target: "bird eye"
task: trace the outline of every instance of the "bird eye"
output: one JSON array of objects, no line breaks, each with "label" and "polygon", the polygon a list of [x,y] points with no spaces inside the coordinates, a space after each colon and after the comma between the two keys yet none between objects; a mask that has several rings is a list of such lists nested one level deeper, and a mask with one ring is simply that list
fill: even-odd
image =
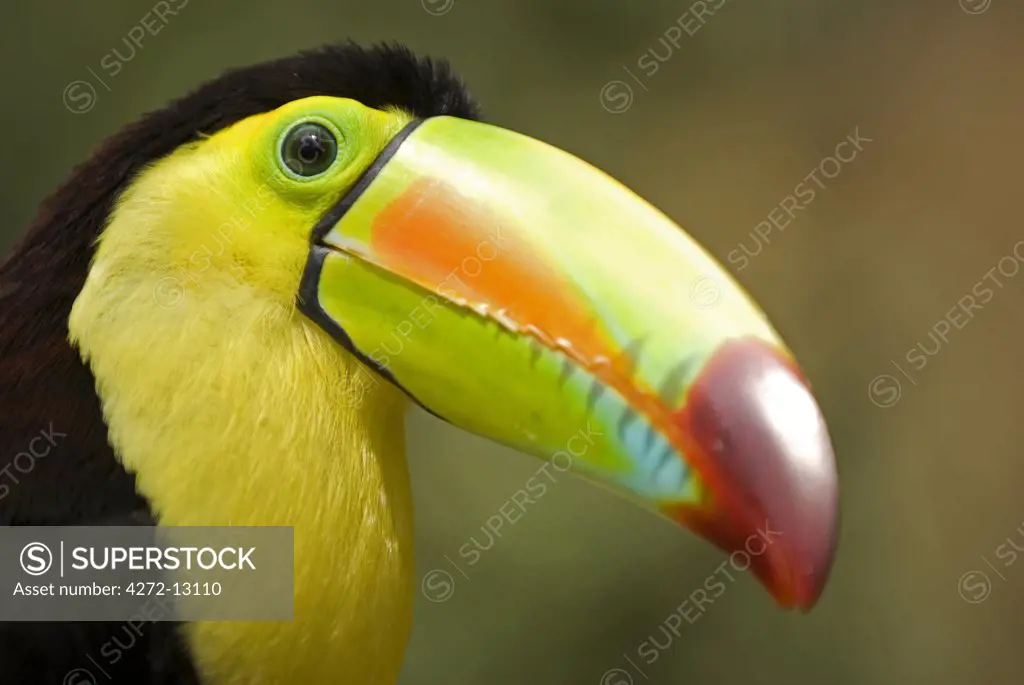
[{"label": "bird eye", "polygon": [[293,128],[285,137],[281,150],[282,162],[294,173],[303,177],[312,177],[324,173],[333,163],[337,157],[337,142],[333,133],[324,126],[316,123],[304,123]]}]

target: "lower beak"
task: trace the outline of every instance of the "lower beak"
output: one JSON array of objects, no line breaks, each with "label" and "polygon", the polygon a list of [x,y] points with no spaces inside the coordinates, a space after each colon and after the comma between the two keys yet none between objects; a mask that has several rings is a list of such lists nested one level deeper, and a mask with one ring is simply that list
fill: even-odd
[{"label": "lower beak", "polygon": [[488,125],[440,116],[407,126],[317,230],[300,298],[301,307],[363,361],[433,413],[458,426],[604,482],[732,552],[741,554],[781,605],[809,609],[819,598],[832,563],[837,513],[837,478],[834,457],[824,420],[801,372],[760,311],[723,269],[667,217],[608,176],[571,155],[527,137]]}]

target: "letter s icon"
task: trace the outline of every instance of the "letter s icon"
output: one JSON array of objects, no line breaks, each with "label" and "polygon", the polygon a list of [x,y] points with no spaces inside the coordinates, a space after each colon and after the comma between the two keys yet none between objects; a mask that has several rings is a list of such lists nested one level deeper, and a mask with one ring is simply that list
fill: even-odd
[{"label": "letter s icon", "polygon": [[44,544],[39,542],[33,542],[26,545],[23,549],[20,556],[20,562],[23,569],[27,574],[34,576],[39,576],[44,574],[51,568],[53,559],[52,554],[48,547]]}]

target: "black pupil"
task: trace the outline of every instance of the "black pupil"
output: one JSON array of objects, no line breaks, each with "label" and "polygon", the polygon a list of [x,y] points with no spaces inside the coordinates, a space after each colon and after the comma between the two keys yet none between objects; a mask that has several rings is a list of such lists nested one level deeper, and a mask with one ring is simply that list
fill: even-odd
[{"label": "black pupil", "polygon": [[306,136],[301,140],[299,148],[299,160],[305,163],[314,163],[319,157],[320,153],[325,152],[325,147],[322,142],[316,134],[311,134]]},{"label": "black pupil", "polygon": [[303,124],[294,128],[287,136],[282,150],[285,163],[292,171],[301,176],[308,177],[320,174],[327,170],[335,160],[337,153],[337,145],[334,135],[326,128],[318,124]]}]

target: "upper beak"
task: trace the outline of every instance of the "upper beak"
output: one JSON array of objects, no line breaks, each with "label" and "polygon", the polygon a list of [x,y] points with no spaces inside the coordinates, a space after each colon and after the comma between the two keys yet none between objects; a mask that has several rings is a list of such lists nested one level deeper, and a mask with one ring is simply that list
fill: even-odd
[{"label": "upper beak", "polygon": [[743,558],[782,605],[810,609],[823,589],[833,558],[837,512],[837,477],[834,456],[824,420],[801,372],[761,312],[718,264],[663,214],[602,172],[556,148],[498,127],[440,116],[408,125],[317,229],[299,305],[358,356],[432,412],[458,426],[606,482]]}]

